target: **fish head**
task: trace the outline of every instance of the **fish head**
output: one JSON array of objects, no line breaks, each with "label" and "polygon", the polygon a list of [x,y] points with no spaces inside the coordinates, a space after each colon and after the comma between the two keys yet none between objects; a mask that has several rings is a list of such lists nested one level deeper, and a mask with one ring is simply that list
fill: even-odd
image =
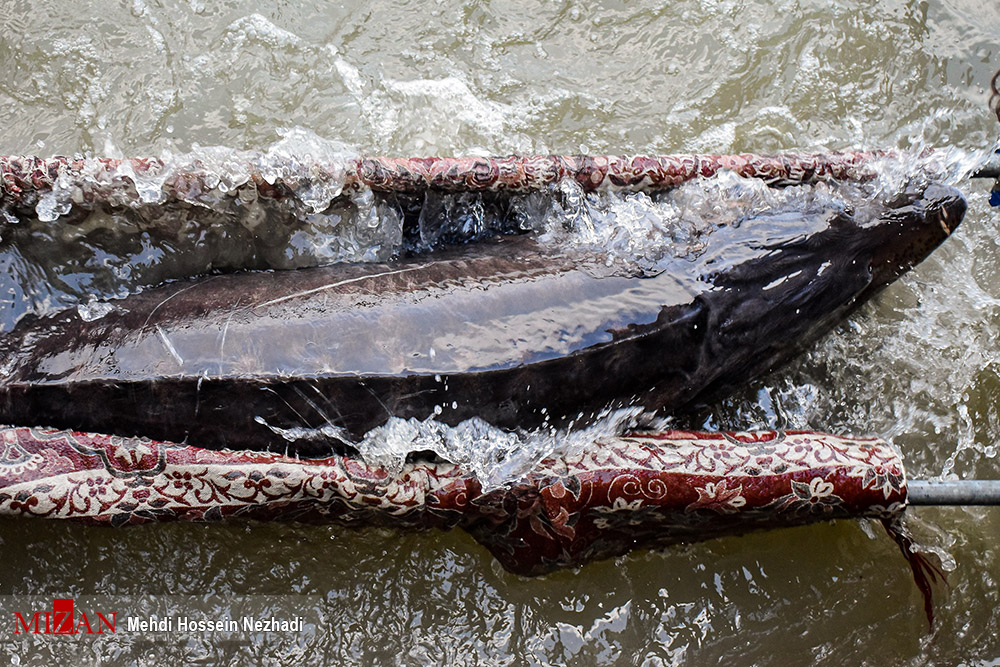
[{"label": "fish head", "polygon": [[914,185],[885,202],[872,202],[857,207],[804,209],[762,214],[737,226],[723,227],[708,237],[709,249],[700,259],[701,281],[706,287],[698,297],[705,306],[705,324],[699,326],[704,341],[695,358],[702,365],[688,374],[714,375],[687,404],[701,406],[726,395],[748,379],[772,370],[840,323],[856,308],[918,263],[949,237],[964,216],[966,205],[961,192],[947,185]]},{"label": "fish head", "polygon": [[874,234],[865,235],[876,245],[871,257],[872,288],[884,287],[924,259],[953,233],[963,219],[967,206],[964,196],[957,188],[932,182],[924,188],[907,188],[889,202],[886,210],[872,223]]}]

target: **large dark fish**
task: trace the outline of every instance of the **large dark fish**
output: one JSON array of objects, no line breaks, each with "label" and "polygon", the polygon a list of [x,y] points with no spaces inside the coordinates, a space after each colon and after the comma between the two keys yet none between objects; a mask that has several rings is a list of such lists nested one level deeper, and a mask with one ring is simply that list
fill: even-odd
[{"label": "large dark fish", "polygon": [[75,310],[24,319],[0,344],[0,423],[49,426],[193,443],[213,448],[290,450],[308,456],[325,454],[338,445],[301,438],[290,444],[276,430],[303,427],[341,426],[349,440],[393,417],[430,417],[452,424],[476,416],[504,428],[565,424],[616,402],[638,401],[652,409],[670,411],[694,405],[768,370],[834,325],[854,306],[918,262],[946,238],[965,214],[965,200],[955,188],[932,185],[903,194],[869,220],[838,210],[763,215],[711,232],[698,256],[670,260],[662,272],[644,277],[608,276],[567,251],[542,247],[529,237],[509,238],[387,264],[358,264],[306,270],[220,276],[172,284],[113,302],[113,311],[87,322]]}]

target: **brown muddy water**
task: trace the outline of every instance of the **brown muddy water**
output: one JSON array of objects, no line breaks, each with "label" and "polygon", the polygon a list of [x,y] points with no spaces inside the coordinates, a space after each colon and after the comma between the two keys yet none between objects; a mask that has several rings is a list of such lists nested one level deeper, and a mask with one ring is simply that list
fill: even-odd
[{"label": "brown muddy water", "polygon": [[[135,0],[131,2],[1,0],[0,5],[0,153],[158,155],[211,145],[254,150],[273,145],[286,129],[299,128],[366,153],[402,155],[458,154],[723,152],[948,146],[971,152],[993,146],[1000,128],[987,110],[986,83],[1000,63],[1000,4],[977,2],[577,2],[573,1],[286,3]],[[12,664],[532,664],[987,665],[1000,663],[1000,509],[911,509],[910,527],[949,569],[950,588],[938,591],[937,622],[929,634],[918,591],[892,541],[858,522],[822,524],[641,553],[532,580],[509,575],[465,534],[393,532],[276,524],[156,525],[119,531],[40,521],[0,521],[0,650]],[[800,427],[886,437],[902,450],[912,476],[1000,478],[1000,253],[998,213],[987,206],[986,183],[963,182],[971,207],[962,228],[937,253],[794,363],[716,406],[705,428]],[[14,636],[13,610],[50,610],[54,597],[73,597],[90,609],[175,618],[174,632],[120,631],[99,637]],[[177,631],[177,618],[239,618],[304,618],[302,630],[226,633]],[[36,287],[54,282],[112,294],[113,288],[82,282],[78,256],[62,241],[32,251],[49,257]],[[29,289],[11,294],[11,307],[44,307],[45,298]]]}]

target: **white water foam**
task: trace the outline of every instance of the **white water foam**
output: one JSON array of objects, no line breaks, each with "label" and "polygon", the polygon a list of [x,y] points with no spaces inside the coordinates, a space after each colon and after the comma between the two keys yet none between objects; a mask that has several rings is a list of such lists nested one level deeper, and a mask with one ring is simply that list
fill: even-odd
[{"label": "white water foam", "polygon": [[395,474],[400,472],[409,454],[428,451],[473,473],[486,490],[500,487],[523,477],[547,457],[565,455],[593,445],[605,438],[616,437],[640,424],[653,427],[666,425],[662,420],[655,420],[637,407],[603,412],[594,423],[585,427],[564,429],[542,428],[531,431],[504,431],[478,418],[466,420],[453,427],[437,421],[432,417],[423,420],[391,418],[383,425],[368,432],[360,442],[353,443],[367,464],[385,468]]},{"label": "white water foam", "polygon": [[780,188],[769,187],[761,180],[741,177],[730,171],[723,171],[711,178],[699,178],[659,195],[652,196],[642,192],[586,192],[574,181],[561,182],[540,224],[542,241],[606,256],[606,265],[641,271],[655,271],[664,259],[696,255],[703,249],[705,237],[720,227],[738,225],[742,221],[762,214],[823,209],[850,210],[861,217],[879,212],[880,207],[910,185],[939,182],[956,185],[985,160],[991,151],[966,152],[954,148],[925,153],[917,150],[876,159],[871,165],[876,178],[866,182],[820,182]]},{"label": "white water foam", "polygon": [[347,167],[356,159],[358,154],[343,144],[326,140],[301,127],[278,131],[282,138],[265,151],[247,151],[221,146],[194,146],[190,152],[177,154],[166,151],[159,156],[163,168],[137,172],[127,160],[108,173],[97,159],[86,159],[80,174],[61,174],[50,191],[43,195],[36,206],[36,214],[42,222],[51,222],[70,212],[73,204],[87,201],[92,193],[103,193],[111,205],[136,207],[164,203],[168,198],[167,186],[183,202],[208,208],[223,208],[236,194],[245,201],[255,198],[256,192],[239,193],[240,188],[248,184],[253,174],[259,174],[271,185],[282,184],[290,189],[308,213],[323,212],[343,192]]}]

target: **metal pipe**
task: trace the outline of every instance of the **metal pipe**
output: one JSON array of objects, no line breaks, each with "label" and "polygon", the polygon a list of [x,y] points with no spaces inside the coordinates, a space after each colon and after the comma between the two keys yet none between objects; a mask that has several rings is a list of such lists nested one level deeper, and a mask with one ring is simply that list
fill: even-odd
[{"label": "metal pipe", "polygon": [[1000,480],[923,481],[911,480],[908,484],[907,504],[917,506],[940,505],[1000,505]]}]

